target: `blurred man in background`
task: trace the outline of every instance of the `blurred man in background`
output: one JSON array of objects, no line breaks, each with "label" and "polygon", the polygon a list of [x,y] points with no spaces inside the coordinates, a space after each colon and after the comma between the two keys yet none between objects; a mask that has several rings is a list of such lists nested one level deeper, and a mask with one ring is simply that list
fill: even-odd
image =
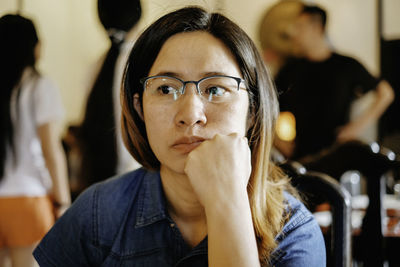
[{"label": "blurred man in background", "polygon": [[[292,39],[293,43],[294,58],[287,61],[276,75],[276,83],[280,96],[281,111],[287,111],[293,114],[295,118],[296,138],[292,141],[283,141],[278,139],[276,143],[277,148],[289,158],[297,159],[320,152],[336,143],[340,143],[352,140],[359,140],[367,128],[376,123],[394,99],[393,89],[386,81],[375,78],[355,59],[341,55],[332,50],[325,37],[325,27],[327,19],[326,13],[321,7],[304,5],[295,21]],[[369,91],[374,91],[375,95],[373,103],[354,119],[350,120],[350,112],[353,101]]]}]

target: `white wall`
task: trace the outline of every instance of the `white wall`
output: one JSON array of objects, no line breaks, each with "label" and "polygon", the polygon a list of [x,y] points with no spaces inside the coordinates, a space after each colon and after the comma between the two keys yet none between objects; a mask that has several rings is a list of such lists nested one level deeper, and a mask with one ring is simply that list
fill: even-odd
[{"label": "white wall", "polygon": [[400,39],[400,15],[399,17],[400,9],[400,1],[398,0],[383,0],[383,13],[385,14],[383,24],[383,30],[384,38],[387,39]]},{"label": "white wall", "polygon": [[[85,98],[92,79],[93,71],[93,67],[107,48],[107,41],[106,36],[98,22],[95,1],[70,0],[66,1],[40,0],[33,1],[25,1],[22,13],[21,14],[34,20],[42,44],[41,55],[39,62],[39,70],[44,74],[48,76],[56,82],[60,87],[64,105],[66,110],[66,116],[64,124],[76,122],[80,120],[82,112],[85,102]],[[0,15],[10,12],[15,13],[17,7],[16,0],[0,0]]]},{"label": "white wall", "polygon": [[356,58],[367,67],[369,71],[376,75],[379,75],[379,44],[377,24],[377,9],[376,0],[337,0],[333,1],[325,0],[314,1],[326,8],[328,12],[328,35],[335,49],[342,53],[347,54]]},{"label": "white wall", "polygon": [[[99,62],[99,58],[105,53],[109,44],[105,33],[97,18],[96,0],[71,0],[65,1],[43,0],[25,0],[24,8],[22,14],[30,17],[35,20],[43,45],[42,51],[43,55],[39,65],[39,69],[58,83],[61,89],[64,103],[67,113],[65,124],[78,123],[81,119],[86,97]],[[339,52],[354,56],[362,62],[374,74],[379,74],[378,40],[376,34],[376,4],[377,0],[316,0],[311,2],[319,4],[326,8],[329,14],[327,31],[333,45]],[[200,5],[213,10],[219,10],[236,22],[258,43],[257,29],[260,17],[269,6],[273,4],[278,0],[149,0],[142,0],[143,10],[143,19],[139,27],[143,27],[150,24],[153,20],[171,10],[190,4]],[[400,9],[400,0],[385,0],[387,16],[385,22],[385,31],[389,36],[400,35],[400,16],[398,16]],[[16,11],[16,0],[0,0],[0,15]]]}]

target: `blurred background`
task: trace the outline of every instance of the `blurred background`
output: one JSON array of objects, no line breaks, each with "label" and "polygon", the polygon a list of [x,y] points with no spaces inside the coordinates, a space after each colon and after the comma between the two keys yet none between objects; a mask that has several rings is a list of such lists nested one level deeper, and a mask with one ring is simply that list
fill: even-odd
[{"label": "blurred background", "polygon": [[[60,88],[66,113],[63,123],[64,128],[72,124],[79,124],[82,119],[87,96],[98,69],[99,59],[106,51],[109,45],[107,35],[100,23],[97,14],[97,0],[73,0],[63,1],[41,0],[26,1],[18,0],[0,0],[0,17],[6,13],[19,11],[23,15],[29,17],[36,23],[42,44],[42,56],[39,62],[39,69],[57,83]],[[341,53],[351,55],[361,62],[374,75],[380,75],[381,68],[380,43],[380,35],[387,40],[400,39],[400,1],[396,0],[317,0],[305,2],[318,4],[326,8],[330,17],[327,27],[327,32],[332,46]],[[210,0],[198,1],[176,0],[142,0],[143,16],[139,27],[142,29],[160,16],[167,12],[189,4],[194,4],[222,12],[240,25],[253,39],[258,45],[258,27],[260,19],[267,8],[277,3],[277,0]],[[382,13],[382,20],[381,34],[379,30],[379,13]]]},{"label": "blurred background", "polygon": [[[353,197],[352,211],[358,212],[362,209],[362,215],[358,216],[359,222],[351,220],[354,238],[354,255],[368,264],[355,266],[383,266],[383,244],[387,247],[389,266],[400,266],[398,254],[400,231],[400,71],[400,0],[303,0],[304,3],[321,5],[327,12],[329,17],[326,27],[326,36],[329,46],[338,53],[355,58],[374,76],[381,77],[390,83],[395,94],[394,100],[379,121],[379,127],[373,124],[372,134],[367,133],[360,139],[368,144],[350,143],[326,155],[322,153],[308,161],[302,162],[303,166],[291,163],[278,153],[275,160],[293,178],[300,178],[308,170],[320,171],[330,175],[337,180],[328,184],[340,181]],[[33,20],[36,26],[41,44],[41,56],[37,65],[39,72],[53,80],[60,89],[66,114],[61,124],[63,131],[64,148],[67,155],[69,178],[72,200],[83,190],[80,168],[89,166],[81,160],[89,157],[82,155],[81,144],[77,138],[81,124],[84,118],[87,100],[105,57],[110,48],[110,39],[99,19],[97,7],[98,0],[0,0],[0,17],[8,13],[18,13]],[[296,0],[141,0],[142,10],[142,17],[132,36],[126,36],[127,44],[136,39],[138,34],[156,19],[168,12],[189,5],[199,5],[209,10],[222,13],[234,21],[249,34],[261,51],[260,26],[266,32],[268,48],[283,55],[290,40],[290,10],[282,10],[269,13],[265,13],[279,5],[285,5]],[[278,128],[277,135],[281,138],[279,128],[292,130],[296,127],[293,114]],[[366,246],[364,251],[363,244],[375,245],[370,256],[379,260],[379,265],[360,255],[370,255],[371,247]],[[343,255],[351,254],[342,243],[343,236],[338,235],[341,239],[337,242],[342,248]],[[264,52],[264,58],[273,74],[277,72],[272,61],[268,61]],[[284,141],[293,141],[297,133],[291,132]],[[364,213],[367,223],[362,223],[363,231],[355,232],[360,226]],[[260,24],[264,16],[269,14],[268,24]],[[383,216],[382,207],[394,213]],[[362,101],[353,105],[359,108],[358,112],[363,109]],[[99,120],[109,113],[107,109],[103,109]],[[350,222],[350,216],[342,216],[339,220]],[[124,57],[128,47],[118,50]],[[361,199],[363,209],[354,207]],[[394,231],[382,232],[382,225]],[[344,233],[343,229],[330,231],[332,233]],[[321,185],[317,183],[318,187],[312,189],[320,193]],[[361,236],[360,233],[376,233],[370,236]],[[330,204],[335,212],[336,200]],[[325,210],[317,210],[326,218]],[[118,63],[115,71],[113,66],[114,74],[119,72]],[[325,236],[330,238],[330,232],[324,232]],[[357,236],[363,237],[356,244]],[[364,104],[364,110],[372,107]],[[368,205],[365,200],[369,201],[375,205]],[[357,109],[351,113],[357,116]],[[132,158],[128,155],[132,168]],[[343,234],[349,239],[350,234]],[[109,92],[115,89],[110,86]],[[100,99],[108,99],[100,95]],[[108,151],[105,155],[112,156]],[[319,219],[320,226],[324,226]]]}]

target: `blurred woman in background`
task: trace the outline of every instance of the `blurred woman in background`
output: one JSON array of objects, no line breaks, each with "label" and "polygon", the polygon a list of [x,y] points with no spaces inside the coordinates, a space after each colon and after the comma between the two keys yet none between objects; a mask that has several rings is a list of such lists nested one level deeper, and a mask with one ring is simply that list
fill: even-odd
[{"label": "blurred woman in background", "polygon": [[70,199],[66,171],[66,164],[60,141],[56,123],[63,115],[63,108],[58,90],[52,82],[41,76],[35,67],[39,54],[40,44],[33,22],[19,15],[12,15],[8,14],[0,18],[0,70],[1,76],[0,105],[1,109],[0,118],[0,243],[0,265],[9,257],[13,266],[35,266],[32,254],[33,249],[36,244],[54,223],[55,217],[60,216],[70,204]]}]

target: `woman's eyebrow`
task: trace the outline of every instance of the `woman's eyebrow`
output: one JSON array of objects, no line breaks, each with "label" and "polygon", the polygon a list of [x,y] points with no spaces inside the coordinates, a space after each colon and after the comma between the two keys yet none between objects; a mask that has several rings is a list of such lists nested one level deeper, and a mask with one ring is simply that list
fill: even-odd
[{"label": "woman's eyebrow", "polygon": [[218,71],[214,71],[212,72],[206,72],[201,75],[202,77],[206,77],[218,75],[224,75],[226,76],[227,74],[223,72]]},{"label": "woman's eyebrow", "polygon": [[[182,75],[178,73],[169,71],[161,71],[154,75],[151,76],[169,76],[178,78],[182,78]],[[217,71],[210,71],[212,72],[207,72],[201,73],[200,77],[205,78],[203,77],[208,77],[218,75],[225,75],[225,76],[229,75],[223,72]]]},{"label": "woman's eyebrow", "polygon": [[168,76],[175,77],[179,78],[181,76],[177,73],[168,71],[162,71],[152,76]]}]

